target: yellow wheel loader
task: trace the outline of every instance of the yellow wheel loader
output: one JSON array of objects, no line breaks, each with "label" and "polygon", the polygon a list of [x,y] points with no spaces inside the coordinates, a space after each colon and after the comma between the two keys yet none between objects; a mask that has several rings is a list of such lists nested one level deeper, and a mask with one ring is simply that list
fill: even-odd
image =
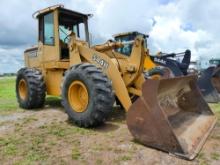
[{"label": "yellow wheel loader", "polygon": [[90,48],[89,43],[88,20],[90,15],[84,14],[66,9],[62,6],[53,6],[42,10],[38,11],[33,15],[39,20],[39,29],[38,46],[27,49],[24,54],[26,67],[19,70],[17,74],[16,85],[16,91],[17,97],[20,107],[27,109],[39,108],[43,106],[46,95],[62,96],[62,103],[70,119],[77,125],[81,127],[94,127],[104,122],[112,111],[115,98],[119,100],[127,113],[127,122],[128,128],[135,139],[147,146],[154,147],[179,156],[189,159],[193,159],[202,147],[207,137],[214,126],[216,119],[213,113],[203,98],[196,85],[196,77],[189,76],[170,79],[156,80],[145,80],[143,73],[145,53],[144,38],[140,36],[135,39],[132,48],[131,56],[127,57],[113,50],[124,45],[118,42],[108,42],[102,45],[97,45]]}]

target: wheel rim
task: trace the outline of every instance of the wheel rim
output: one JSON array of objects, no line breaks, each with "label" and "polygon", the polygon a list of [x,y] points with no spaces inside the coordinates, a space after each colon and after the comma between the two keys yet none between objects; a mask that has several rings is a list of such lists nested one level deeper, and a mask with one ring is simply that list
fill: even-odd
[{"label": "wheel rim", "polygon": [[25,100],[27,97],[27,90],[28,92],[27,88],[27,84],[25,80],[23,79],[22,78],[19,82],[18,88],[19,90],[19,95],[22,100]]},{"label": "wheel rim", "polygon": [[68,100],[72,109],[73,110],[80,113],[86,111],[88,105],[89,99],[89,97],[88,92],[86,87],[82,82],[78,81],[74,81],[74,83],[73,81],[69,87],[68,92]]}]

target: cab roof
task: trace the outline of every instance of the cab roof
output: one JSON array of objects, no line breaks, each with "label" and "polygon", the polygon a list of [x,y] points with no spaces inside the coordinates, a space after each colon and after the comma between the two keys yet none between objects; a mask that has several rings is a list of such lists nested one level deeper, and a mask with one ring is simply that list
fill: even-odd
[{"label": "cab roof", "polygon": [[133,35],[137,36],[138,35],[142,35],[146,37],[150,37],[149,36],[144,34],[137,31],[131,31],[133,32],[129,32],[119,33],[112,36],[115,38],[124,36]]},{"label": "cab roof", "polygon": [[44,9],[39,10],[34,13],[33,12],[33,16],[32,14],[33,18],[39,18],[41,16],[46,14],[47,13],[51,12],[55,10],[59,10],[60,12],[76,16],[81,17],[87,18],[92,16],[92,14],[85,14],[75,11],[64,8],[64,5],[53,5],[55,6],[51,6]]}]

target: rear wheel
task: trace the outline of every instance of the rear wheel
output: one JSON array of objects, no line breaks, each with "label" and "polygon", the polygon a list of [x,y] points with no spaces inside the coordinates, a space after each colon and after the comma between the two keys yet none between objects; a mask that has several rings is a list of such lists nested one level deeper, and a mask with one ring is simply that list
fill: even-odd
[{"label": "rear wheel", "polygon": [[145,78],[148,78],[156,80],[160,80],[162,78],[170,78],[174,77],[173,73],[172,72],[169,68],[163,67],[156,67],[148,71],[148,76]]},{"label": "rear wheel", "polygon": [[150,70],[149,70],[148,74],[151,79],[153,79],[157,80],[161,79],[162,76],[163,78],[164,72],[161,68],[156,67],[154,68]]},{"label": "rear wheel", "polygon": [[113,108],[113,103],[115,101],[111,83],[107,76],[103,74],[102,70],[95,66],[87,63],[82,63],[84,64],[79,64],[74,66],[67,71],[65,75],[63,84],[62,89],[62,103],[67,113],[72,121],[76,124],[81,127],[91,127],[96,126],[104,122],[111,112]]},{"label": "rear wheel", "polygon": [[45,99],[46,88],[45,85],[42,74],[41,73],[39,70],[32,68],[22,68],[17,72],[16,85],[16,95],[18,103],[21,108],[30,109],[39,108],[43,106]]}]

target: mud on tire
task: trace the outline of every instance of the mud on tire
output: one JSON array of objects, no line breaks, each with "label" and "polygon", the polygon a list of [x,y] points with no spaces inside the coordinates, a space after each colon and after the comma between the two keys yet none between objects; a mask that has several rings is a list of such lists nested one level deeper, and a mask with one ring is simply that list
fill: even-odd
[{"label": "mud on tire", "polygon": [[[105,74],[103,74],[102,70],[93,65],[86,63],[75,65],[66,71],[62,87],[62,103],[70,119],[77,125],[81,127],[93,127],[99,125],[104,122],[111,112],[113,108],[113,104],[115,100],[112,88],[111,82]],[[88,94],[88,100],[86,108],[82,112],[78,112],[71,104],[69,99],[69,95],[68,91],[71,89],[71,85],[76,81],[82,83],[86,89]]]},{"label": "mud on tire", "polygon": [[46,92],[46,88],[43,76],[40,71],[34,68],[22,68],[17,72],[16,85],[16,96],[20,107],[26,109],[31,109],[40,108],[44,105]]}]

